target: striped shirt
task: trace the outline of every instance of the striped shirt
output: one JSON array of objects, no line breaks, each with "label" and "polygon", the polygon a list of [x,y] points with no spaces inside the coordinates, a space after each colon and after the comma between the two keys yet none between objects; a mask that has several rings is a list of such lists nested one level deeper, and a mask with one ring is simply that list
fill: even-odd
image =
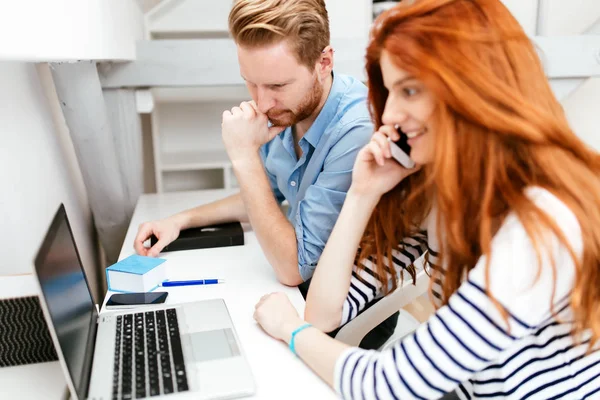
[{"label": "striped shirt", "polygon": [[[481,258],[446,305],[439,308],[431,318],[392,347],[381,352],[350,348],[340,356],[335,367],[335,389],[346,399],[437,399],[447,392],[456,391],[461,399],[480,398],[534,399],[600,399],[600,344],[588,353],[591,334],[588,330],[576,339],[571,334],[573,314],[568,300],[574,283],[574,265],[567,249],[559,244],[556,237],[548,233],[541,242],[541,268],[537,268],[537,254],[523,226],[514,214],[509,214],[493,239],[489,267],[489,288],[485,280],[486,256]],[[562,230],[576,254],[581,255],[583,242],[578,221],[567,206],[546,190],[534,188],[526,192],[540,209],[548,213]],[[344,321],[353,317],[369,302],[381,295],[381,285],[373,273],[371,261],[365,261],[366,270],[359,273],[354,268],[350,292],[344,306]],[[430,250],[429,258],[435,260],[436,238],[435,223],[431,217],[424,227],[424,234],[405,240],[394,254],[393,266],[399,272],[425,251]],[[507,313],[508,320],[499,312],[496,305],[486,293],[487,288]],[[555,294],[552,298],[554,273],[556,278]],[[553,274],[552,257],[556,268]]]}]

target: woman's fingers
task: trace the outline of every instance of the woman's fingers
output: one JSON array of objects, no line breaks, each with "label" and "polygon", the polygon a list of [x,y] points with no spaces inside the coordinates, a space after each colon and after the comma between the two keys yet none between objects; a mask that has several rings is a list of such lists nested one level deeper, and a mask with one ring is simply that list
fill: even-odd
[{"label": "woman's fingers", "polygon": [[372,154],[375,160],[378,165],[383,166],[385,162],[383,151],[381,147],[375,140],[370,140],[372,141],[368,143],[367,147],[368,151]]},{"label": "woman's fingers", "polygon": [[381,132],[378,131],[374,133],[372,137],[372,141],[376,142],[379,146],[382,151],[382,154],[387,158],[391,158],[391,152],[388,137]]},{"label": "woman's fingers", "polygon": [[400,139],[400,135],[398,131],[395,127],[388,125],[382,125],[379,129],[378,131],[382,133],[384,135],[388,137],[393,141],[396,141]]}]

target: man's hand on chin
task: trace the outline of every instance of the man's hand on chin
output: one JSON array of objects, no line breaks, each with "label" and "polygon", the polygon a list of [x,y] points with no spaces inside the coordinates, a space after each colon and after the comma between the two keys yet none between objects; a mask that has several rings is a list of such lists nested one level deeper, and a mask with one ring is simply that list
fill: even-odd
[{"label": "man's hand on chin", "polygon": [[259,111],[255,103],[253,102],[242,102],[239,107],[235,107],[230,110],[224,111],[222,117],[222,137],[229,157],[232,163],[244,162],[246,159],[256,157],[260,146],[268,142],[285,129],[285,127],[269,127],[267,116]]}]

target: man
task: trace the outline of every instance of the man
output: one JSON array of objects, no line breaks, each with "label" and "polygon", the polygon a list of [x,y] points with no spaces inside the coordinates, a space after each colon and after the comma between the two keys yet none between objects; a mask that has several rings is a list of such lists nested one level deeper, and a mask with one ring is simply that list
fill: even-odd
[{"label": "man", "polygon": [[[222,137],[240,187],[239,193],[216,202],[185,211],[162,220],[145,223],[140,226],[134,245],[140,255],[156,256],[168,244],[178,237],[181,229],[234,221],[250,222],[262,248],[279,281],[285,285],[296,286],[310,279],[340,211],[351,182],[351,172],[358,151],[370,140],[373,130],[366,102],[366,86],[352,78],[333,73],[333,51],[329,44],[329,25],[324,0],[237,0],[229,14],[229,27],[236,44],[240,71],[253,99],[223,113]],[[160,240],[148,250],[143,244],[153,233]],[[287,199],[289,206],[286,218],[278,205]]]}]

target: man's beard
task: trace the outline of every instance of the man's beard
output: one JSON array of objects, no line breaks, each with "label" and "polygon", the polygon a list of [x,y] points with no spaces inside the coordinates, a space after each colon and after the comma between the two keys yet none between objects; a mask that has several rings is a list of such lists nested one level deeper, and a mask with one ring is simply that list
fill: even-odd
[{"label": "man's beard", "polygon": [[266,114],[270,122],[275,126],[286,127],[294,125],[303,120],[311,116],[320,103],[324,91],[316,76],[313,85],[311,89],[300,103],[298,107],[297,111],[288,110],[276,111],[268,111]]}]

